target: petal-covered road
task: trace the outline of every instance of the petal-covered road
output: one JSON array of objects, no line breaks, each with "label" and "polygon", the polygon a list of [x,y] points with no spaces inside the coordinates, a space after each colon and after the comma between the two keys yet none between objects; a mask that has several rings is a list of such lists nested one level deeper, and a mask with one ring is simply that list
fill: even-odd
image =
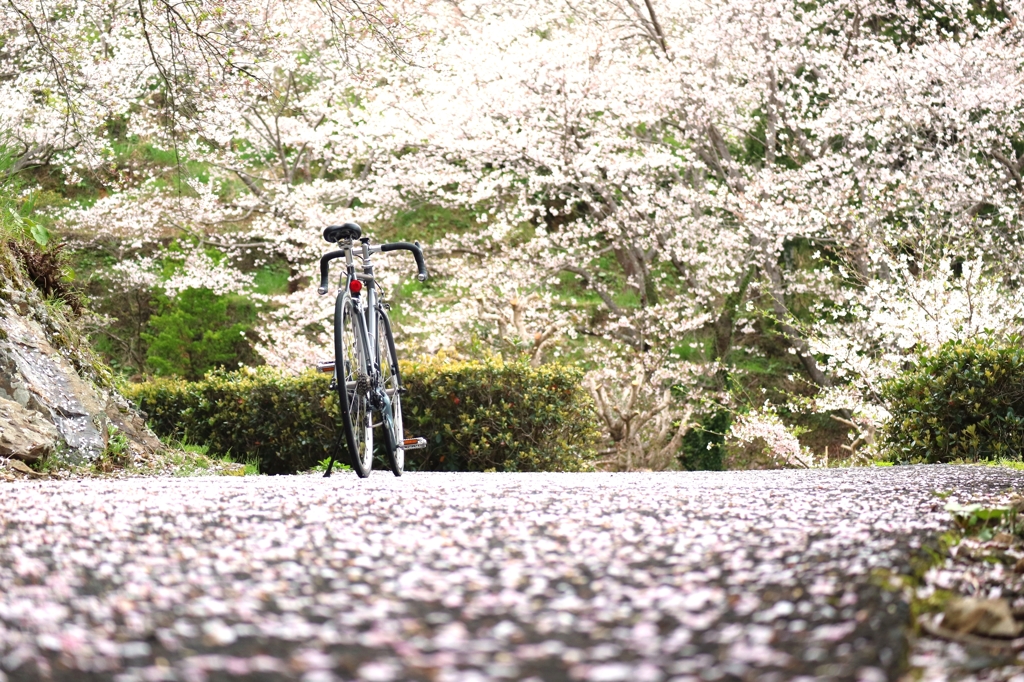
[{"label": "petal-covered road", "polygon": [[899,467],[808,471],[616,474],[408,474],[400,480],[380,471],[364,482],[344,473],[327,480],[314,477],[97,480],[8,484],[0,488],[0,680],[435,680],[531,680],[654,681],[823,679],[879,681],[896,679],[906,657],[909,610],[901,595],[884,587],[888,575],[909,570],[909,562],[949,521],[937,492],[950,491],[962,502],[991,498],[1024,486],[1024,476],[1011,470],[979,467]]}]

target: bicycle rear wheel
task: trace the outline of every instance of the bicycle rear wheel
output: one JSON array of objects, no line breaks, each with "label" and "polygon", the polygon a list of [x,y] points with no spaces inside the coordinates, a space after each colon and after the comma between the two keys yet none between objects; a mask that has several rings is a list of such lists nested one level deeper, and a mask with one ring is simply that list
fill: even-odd
[{"label": "bicycle rear wheel", "polygon": [[338,294],[334,315],[335,374],[343,429],[352,467],[361,478],[369,477],[372,467],[373,438],[370,407],[367,398],[367,362],[361,340],[366,337],[360,333],[361,321],[351,297],[346,290]]},{"label": "bicycle rear wheel", "polygon": [[379,309],[376,316],[377,320],[377,355],[383,388],[390,404],[390,411],[386,406],[382,411],[382,430],[384,434],[383,444],[388,458],[389,467],[395,476],[401,476],[404,470],[404,433],[401,404],[401,383],[396,351],[389,319],[385,310]]}]

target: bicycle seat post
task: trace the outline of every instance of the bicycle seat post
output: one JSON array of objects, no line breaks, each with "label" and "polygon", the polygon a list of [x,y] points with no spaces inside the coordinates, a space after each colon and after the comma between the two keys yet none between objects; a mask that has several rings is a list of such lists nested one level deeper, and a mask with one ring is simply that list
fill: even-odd
[{"label": "bicycle seat post", "polygon": [[338,242],[340,247],[345,250],[346,256],[346,265],[350,270],[354,264],[354,257],[352,241],[351,239],[347,239],[342,242]]}]

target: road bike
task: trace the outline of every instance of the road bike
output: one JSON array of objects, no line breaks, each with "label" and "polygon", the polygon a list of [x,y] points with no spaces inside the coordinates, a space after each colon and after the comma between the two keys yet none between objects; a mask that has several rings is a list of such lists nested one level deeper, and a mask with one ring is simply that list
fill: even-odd
[{"label": "road bike", "polygon": [[[402,418],[401,397],[404,393],[386,300],[382,289],[374,276],[372,258],[374,254],[400,250],[410,251],[416,260],[419,281],[426,281],[428,275],[422,251],[418,243],[400,242],[372,246],[370,237],[363,237],[361,227],[354,223],[326,227],[322,235],[327,242],[337,244],[340,248],[324,255],[320,261],[320,283],[317,294],[324,295],[328,292],[329,263],[333,260],[345,257],[346,267],[341,279],[334,312],[334,360],[317,364],[320,371],[333,374],[330,387],[339,397],[343,437],[347,447],[352,467],[362,479],[370,475],[373,461],[374,427],[382,427],[383,446],[390,469],[395,476],[402,476],[405,462],[405,451],[426,447],[425,438],[405,438]],[[330,476],[342,438],[336,438],[325,474]]]}]

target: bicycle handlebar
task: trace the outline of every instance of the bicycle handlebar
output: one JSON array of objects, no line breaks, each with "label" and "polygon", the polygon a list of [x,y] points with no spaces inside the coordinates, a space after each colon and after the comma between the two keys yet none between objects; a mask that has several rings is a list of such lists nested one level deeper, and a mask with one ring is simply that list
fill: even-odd
[{"label": "bicycle handlebar", "polygon": [[[417,279],[422,282],[427,280],[428,275],[422,250],[418,243],[398,242],[397,243],[385,244],[378,247],[372,247],[374,251],[386,252],[397,250],[406,250],[411,251],[416,261],[418,272]],[[321,279],[317,294],[323,295],[327,293],[328,289],[329,265],[330,261],[346,255],[349,246],[340,250],[325,254],[320,260],[320,271]]]},{"label": "bicycle handlebar", "polygon": [[321,280],[317,291],[319,295],[327,294],[328,288],[329,266],[329,262],[334,259],[344,256],[346,252],[345,250],[340,250],[323,255],[320,261],[320,268]]},{"label": "bicycle handlebar", "polygon": [[418,243],[400,242],[386,244],[380,247],[380,252],[386,252],[396,250],[407,250],[413,253],[418,269],[418,280],[422,282],[427,280],[428,274],[426,267],[422,250]]}]

